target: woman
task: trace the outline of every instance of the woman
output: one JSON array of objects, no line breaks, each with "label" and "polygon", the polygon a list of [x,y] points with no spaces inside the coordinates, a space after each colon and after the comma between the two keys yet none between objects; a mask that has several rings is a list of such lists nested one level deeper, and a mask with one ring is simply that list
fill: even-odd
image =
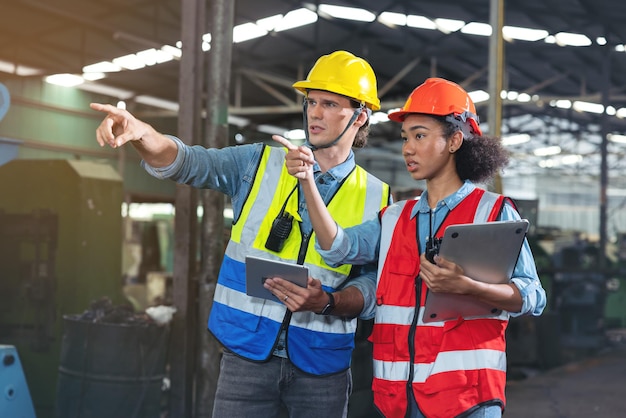
[{"label": "woman", "polygon": [[[373,388],[375,404],[384,417],[501,417],[505,404],[506,362],[505,332],[509,317],[527,314],[540,315],[545,306],[546,296],[539,280],[530,247],[525,240],[511,280],[506,284],[487,284],[464,275],[461,267],[437,255],[432,262],[426,259],[425,250],[430,237],[441,237],[446,226],[453,224],[520,219],[511,199],[478,188],[474,183],[488,180],[508,162],[508,155],[497,138],[483,136],[472,100],[459,85],[440,78],[429,78],[412,92],[402,109],[388,114],[391,120],[402,123],[403,154],[407,169],[415,180],[426,180],[426,189],[418,200],[401,201],[385,208],[378,218],[345,230],[337,226],[326,210],[311,178],[312,154],[306,147],[296,147],[281,138],[274,138],[289,148],[286,160],[287,168],[303,185],[320,252],[328,264],[363,263],[378,259],[377,300],[375,323],[370,339],[373,344],[374,370]],[[423,323],[424,304],[428,291],[469,295],[502,310],[502,314],[462,319]]]}]

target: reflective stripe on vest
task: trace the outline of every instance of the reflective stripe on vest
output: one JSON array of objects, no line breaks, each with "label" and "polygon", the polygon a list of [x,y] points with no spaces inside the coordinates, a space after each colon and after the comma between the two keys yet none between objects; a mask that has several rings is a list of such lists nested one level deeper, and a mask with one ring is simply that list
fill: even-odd
[{"label": "reflective stripe on vest", "polygon": [[[245,294],[245,256],[250,255],[296,263],[304,243],[300,228],[298,209],[297,179],[287,173],[284,162],[285,149],[265,146],[250,192],[242,209],[241,215],[234,222],[231,235],[220,271],[208,328],[228,349],[250,360],[263,361],[270,357],[284,321],[289,316],[284,304],[276,301],[250,297]],[[349,367],[357,321],[333,316],[323,316],[310,312],[291,313],[287,335],[287,349],[292,363],[305,372],[318,375],[334,373]],[[353,226],[373,217],[388,203],[389,187],[357,166],[347,178],[329,203],[328,208],[336,222],[343,227]],[[304,263],[309,269],[309,275],[322,281],[323,288],[333,292],[346,281],[351,270],[351,265],[343,265],[336,268],[328,267],[314,249],[314,234],[306,243]],[[284,204],[286,212],[294,216],[293,228],[281,252],[277,253],[267,249],[265,245],[271,226]]]},{"label": "reflective stripe on vest", "polygon": [[[374,372],[373,391],[376,405],[386,417],[403,417],[407,407],[406,388],[412,368],[413,374],[411,381],[415,397],[423,413],[429,417],[448,417],[455,416],[482,402],[493,400],[504,402],[504,387],[506,368],[504,333],[509,315],[506,311],[497,316],[426,323],[422,319],[426,288],[423,284],[413,343],[415,347],[414,365],[408,362],[410,330],[416,313],[415,288],[416,278],[419,272],[419,252],[415,234],[417,217],[411,219],[410,214],[417,201],[404,201],[386,208],[382,218],[382,230],[380,255],[379,276],[375,325],[370,339],[374,344]],[[446,225],[471,222],[478,223],[496,220],[503,204],[503,196],[476,188],[447,216],[436,235],[441,236]]]}]

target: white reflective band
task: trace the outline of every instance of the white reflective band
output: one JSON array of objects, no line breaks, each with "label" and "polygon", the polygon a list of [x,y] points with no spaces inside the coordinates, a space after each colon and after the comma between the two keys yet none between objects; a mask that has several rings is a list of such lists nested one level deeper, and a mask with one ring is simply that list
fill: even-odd
[{"label": "white reflective band", "polygon": [[260,298],[250,297],[243,293],[217,283],[214,297],[214,301],[224,304],[241,311],[258,316],[263,312],[263,316],[277,322],[282,322],[286,310],[282,304],[276,303]]},{"label": "white reflective band", "polygon": [[407,325],[405,326],[411,325],[413,319],[415,308],[413,307],[396,306],[386,305],[376,306],[375,318],[376,317],[375,323],[378,324]]},{"label": "white reflective band", "polygon": [[349,319],[344,319],[334,316],[318,315],[312,312],[294,312],[290,324],[291,327],[299,327],[318,332],[338,334],[354,334],[356,331],[356,326],[357,322]]},{"label": "white reflective band", "polygon": [[[413,306],[409,307],[401,306],[382,305],[376,307],[376,324],[387,324],[405,326],[410,326],[413,320],[415,308]],[[422,319],[424,312],[424,307],[420,307],[418,322],[419,327],[427,326],[430,327],[443,327],[444,321],[424,323]]]},{"label": "white reflective band", "polygon": [[[471,370],[488,369],[506,372],[506,355],[503,351],[484,349],[478,350],[466,350],[443,352],[438,354],[437,359],[434,363],[419,363],[414,365],[414,372],[413,383],[423,383],[432,375],[440,373],[456,371]],[[407,381],[409,374],[409,362],[389,362],[374,360],[373,364],[374,374],[375,377],[391,381]]]}]

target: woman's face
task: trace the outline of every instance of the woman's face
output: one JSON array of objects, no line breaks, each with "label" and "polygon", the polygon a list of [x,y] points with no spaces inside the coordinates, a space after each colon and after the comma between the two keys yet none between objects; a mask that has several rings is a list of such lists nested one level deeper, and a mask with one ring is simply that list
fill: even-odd
[{"label": "woman's face", "polygon": [[427,115],[415,114],[409,114],[403,122],[402,127],[401,136],[403,140],[402,152],[406,165],[408,171],[414,180],[430,180],[444,175],[451,170],[456,171],[453,155],[450,151],[448,141],[444,136],[442,124],[437,120]]}]

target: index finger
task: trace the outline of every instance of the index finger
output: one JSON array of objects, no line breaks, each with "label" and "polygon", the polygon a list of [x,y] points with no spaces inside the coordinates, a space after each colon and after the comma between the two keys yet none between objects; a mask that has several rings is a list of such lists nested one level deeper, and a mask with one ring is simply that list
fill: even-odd
[{"label": "index finger", "polygon": [[114,106],[109,104],[91,103],[89,104],[90,108],[94,110],[107,113],[116,115],[121,113],[123,111],[122,110]]},{"label": "index finger", "polygon": [[290,150],[297,150],[298,148],[297,146],[293,144],[287,139],[279,135],[273,135],[272,138],[275,141],[279,143],[285,147]]}]

